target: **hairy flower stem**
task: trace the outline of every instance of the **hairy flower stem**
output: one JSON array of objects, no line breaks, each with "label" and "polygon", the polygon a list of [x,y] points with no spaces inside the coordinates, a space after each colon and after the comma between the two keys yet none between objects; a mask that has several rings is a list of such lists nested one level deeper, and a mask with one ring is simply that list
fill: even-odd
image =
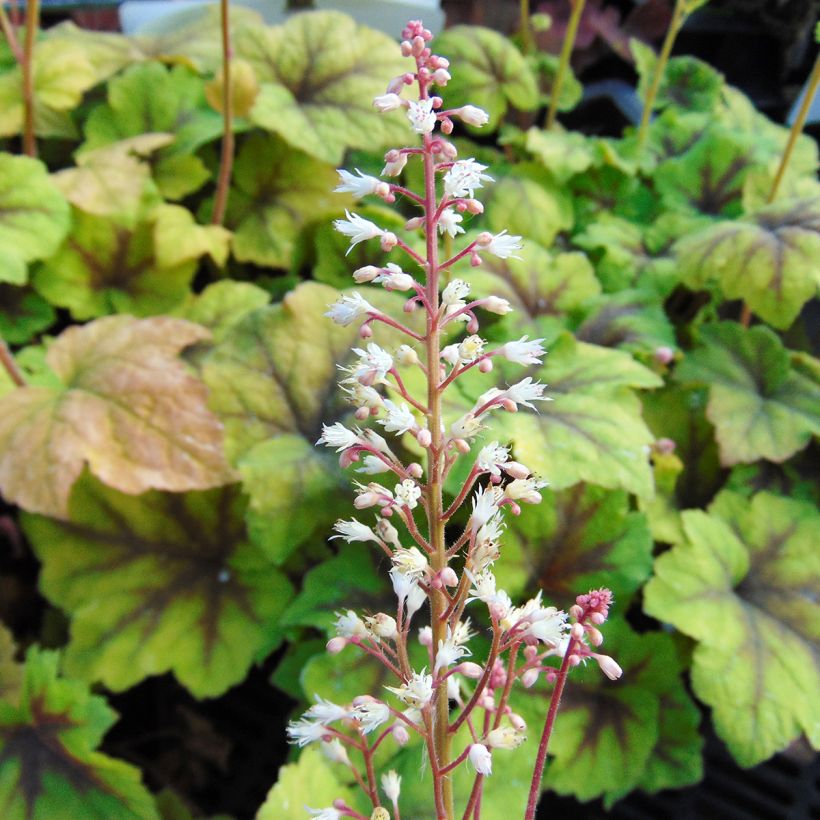
[{"label": "hairy flower stem", "polygon": [[0,363],[16,386],[21,387],[26,385],[25,379],[5,341],[0,338]]},{"label": "hairy flower stem", "polygon": [[232,171],[234,155],[233,112],[233,93],[231,73],[231,62],[232,52],[230,36],[229,0],[220,0],[220,11],[222,54],[222,73],[223,77],[222,100],[223,132],[220,159],[220,164],[211,223],[220,226],[224,220]]},{"label": "hairy flower stem", "polygon": [[536,808],[540,794],[540,790],[549,742],[551,734],[568,674],[570,657],[575,649],[577,641],[571,637],[568,643],[555,684],[540,741],[524,820],[534,820]]},{"label": "hairy flower stem", "polygon": [[585,5],[585,0],[572,0],[572,9],[560,55],[558,71],[550,95],[550,104],[545,124],[546,130],[551,130],[555,125],[559,100],[568,68],[581,18]]},{"label": "hairy flower stem", "polygon": [[651,83],[646,96],[637,138],[639,151],[644,149],[648,134],[648,129],[655,100],[670,57],[674,43],[688,15],[688,8],[686,0],[676,0],[672,18],[655,67]]},{"label": "hairy flower stem", "polygon": [[[772,186],[766,202],[770,204],[776,200],[780,186],[782,182],[797,140],[802,131],[811,106],[820,84],[820,54],[818,54],[813,67],[803,99],[791,129],[789,137],[781,158]],[[748,304],[744,301],[742,308],[740,319],[741,324],[747,328],[751,325],[752,311]]]},{"label": "hairy flower stem", "polygon": [[36,34],[39,28],[40,6],[40,0],[28,0],[26,16],[26,28],[23,52],[22,72],[23,82],[22,92],[24,112],[23,135],[23,150],[26,155],[32,157],[37,157],[34,121],[34,108],[35,104],[34,91],[34,70],[33,59]]}]

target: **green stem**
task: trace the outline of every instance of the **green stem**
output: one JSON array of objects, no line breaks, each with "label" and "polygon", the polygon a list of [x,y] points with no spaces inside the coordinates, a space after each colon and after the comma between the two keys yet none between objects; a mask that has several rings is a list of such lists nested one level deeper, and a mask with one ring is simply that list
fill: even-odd
[{"label": "green stem", "polygon": [[651,115],[660,85],[676,39],[688,15],[686,0],[676,0],[673,16],[654,70],[651,84],[647,92],[638,133],[638,148],[642,151],[646,142]]},{"label": "green stem", "polygon": [[551,129],[555,126],[559,100],[575,42],[581,18],[585,5],[585,0],[572,0],[572,9],[561,51],[558,70],[551,92],[550,104],[545,124],[546,129]]},{"label": "green stem", "polygon": [[17,39],[14,27],[5,10],[4,4],[0,3],[0,27],[8,43],[11,52],[18,64],[22,64],[23,60],[23,52]]},{"label": "green stem", "polygon": [[33,62],[36,33],[39,27],[40,7],[40,0],[29,0],[26,13],[26,28],[22,62],[24,121],[23,128],[23,152],[30,157],[37,157],[37,149],[34,128],[34,107],[35,103],[34,88],[34,67]]},{"label": "green stem", "polygon": [[522,53],[526,55],[533,51],[533,37],[530,22],[530,4],[529,0],[520,0],[520,19],[521,49]]},{"label": "green stem", "polygon": [[5,341],[0,338],[0,363],[16,386],[21,387],[26,385],[25,379]]},{"label": "green stem", "polygon": [[218,179],[211,224],[221,225],[224,219],[228,196],[234,156],[233,111],[233,93],[231,73],[231,51],[229,9],[229,0],[220,0],[220,11],[222,42],[222,73],[223,77],[222,100],[223,132]]}]

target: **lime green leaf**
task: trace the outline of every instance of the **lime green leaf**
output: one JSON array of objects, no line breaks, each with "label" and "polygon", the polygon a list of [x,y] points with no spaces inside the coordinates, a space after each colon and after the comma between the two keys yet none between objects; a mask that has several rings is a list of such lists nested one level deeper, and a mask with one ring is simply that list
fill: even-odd
[{"label": "lime green leaf", "polygon": [[0,702],[12,704],[19,703],[19,696],[22,688],[24,673],[23,667],[17,663],[15,657],[17,650],[12,633],[0,622]]},{"label": "lime green leaf", "polygon": [[43,163],[31,158],[0,153],[0,281],[23,285],[27,278],[27,263],[48,256],[56,250],[69,228],[69,208],[63,196],[50,179]]},{"label": "lime green leaf", "polygon": [[815,649],[820,633],[820,612],[811,592],[820,581],[816,537],[820,518],[812,505],[759,492],[750,503],[736,494],[723,493],[709,512],[689,511],[682,513],[687,540],[656,559],[655,576],[645,588],[646,612],[672,624],[699,642],[693,657],[692,680],[696,694],[711,707],[715,727],[741,765],[751,766],[771,756],[805,732],[814,746],[820,745],[817,693],[820,689],[820,671]]},{"label": "lime green leaf", "polygon": [[277,138],[254,133],[244,144],[235,163],[226,216],[226,225],[233,230],[233,254],[240,261],[275,267],[288,267],[298,229],[309,220],[336,213],[344,206],[344,199],[331,192],[338,179],[335,170],[303,153],[288,147]]},{"label": "lime green leaf", "polygon": [[372,98],[384,92],[385,80],[411,70],[412,63],[402,57],[396,42],[382,33],[356,23],[352,18],[337,12],[316,12],[294,15],[285,25],[274,28],[247,28],[236,35],[236,54],[251,63],[262,86],[249,118],[256,124],[275,133],[295,147],[318,159],[337,164],[341,162],[346,148],[374,150],[406,139],[409,125],[400,111],[389,115],[378,114],[372,106]]},{"label": "lime green leaf", "polygon": [[458,67],[445,90],[446,105],[451,108],[469,104],[485,109],[491,118],[485,130],[497,129],[509,106],[522,110],[534,110],[540,102],[536,78],[527,60],[509,39],[491,29],[473,26],[455,26],[440,34],[433,43],[435,53],[443,55]]},{"label": "lime green leaf", "polygon": [[[554,84],[560,67],[560,56],[543,51],[538,51],[527,56],[536,75],[540,93],[540,100],[542,104],[547,105],[552,101]],[[577,78],[571,66],[567,65],[564,70],[564,75],[557,105],[557,110],[563,112],[572,110],[581,100],[583,93],[583,87]]]},{"label": "lime green leaf", "polygon": [[164,205],[157,208],[154,226],[154,243],[156,260],[159,268],[170,269],[208,254],[218,267],[224,267],[228,256],[231,232],[219,225],[198,225],[192,215],[185,207],[174,205]]},{"label": "lime green leaf", "polygon": [[550,350],[543,367],[534,375],[548,385],[546,393],[555,400],[541,404],[537,413],[523,411],[498,417],[500,428],[514,440],[516,458],[548,480],[554,489],[563,489],[583,480],[609,488],[622,488],[639,495],[652,495],[652,476],[645,449],[653,437],[641,418],[640,402],[629,387],[655,387],[661,383],[659,377],[636,362],[627,353],[578,342],[565,334]]},{"label": "lime green leaf", "polygon": [[519,164],[513,173],[503,178],[491,187],[486,203],[486,217],[489,229],[496,233],[508,229],[510,234],[519,235],[538,242],[546,247],[550,246],[558,233],[571,227],[574,220],[571,200],[564,189],[554,181],[546,170],[534,164]]},{"label": "lime green leaf", "polygon": [[[667,64],[652,108],[659,109],[674,106],[689,112],[711,112],[719,102],[724,83],[723,76],[706,63],[691,56],[672,57]],[[647,92],[657,70],[657,59],[652,48],[633,38],[630,42],[630,47],[639,76],[638,93],[642,101],[646,100]]]},{"label": "lime green leaf", "polygon": [[317,695],[337,703],[349,703],[356,697],[364,693],[372,693],[377,697],[387,697],[383,687],[395,684],[395,677],[383,666],[356,647],[348,647],[342,654],[332,655],[324,651],[313,657],[305,664],[300,676],[300,682],[306,698],[311,698]]},{"label": "lime green leaf", "polygon": [[160,317],[141,320],[119,315],[65,330],[49,349],[45,360],[61,382],[56,386],[26,386],[0,398],[0,488],[6,500],[31,511],[65,517],[69,493],[86,462],[98,478],[123,492],[138,493],[153,487],[175,491],[208,488],[226,483],[233,477],[222,452],[222,427],[205,405],[206,389],[176,358],[182,348],[208,337],[208,330],[182,320]]},{"label": "lime green leaf", "polygon": [[541,589],[549,602],[565,608],[573,604],[579,591],[607,585],[620,603],[625,604],[629,597],[649,575],[652,562],[652,542],[645,517],[641,513],[630,512],[627,493],[620,491],[609,491],[580,483],[570,489],[558,492],[544,491],[542,504],[525,510],[521,517],[509,517],[504,543],[504,559],[494,567],[500,584],[515,598],[529,589]]},{"label": "lime green leaf", "polygon": [[91,694],[85,684],[57,676],[58,654],[31,648],[27,655],[23,688],[19,704],[0,702],[0,801],[6,820],[24,820],[35,817],[121,818],[125,820],[158,820],[152,796],[141,782],[139,769],[94,750],[117,717],[102,698]]},{"label": "lime green leaf", "polygon": [[197,260],[189,258],[168,266],[161,265],[155,245],[155,233],[160,211],[155,210],[147,219],[129,226],[130,218],[111,218],[75,211],[73,231],[55,254],[36,270],[33,281],[37,291],[53,304],[68,308],[75,319],[84,319],[116,312],[127,312],[139,315],[150,315],[164,312],[180,303],[185,297],[197,267]]},{"label": "lime green leaf", "polygon": [[820,197],[809,200],[789,200],[770,205],[742,220],[724,221],[679,241],[675,248],[679,259],[683,280],[691,286],[700,287],[710,280],[717,280],[726,298],[743,298],[752,310],[775,327],[784,329],[790,326],[806,302],[815,295],[820,284]]},{"label": "lime green leaf", "polygon": [[715,425],[723,465],[752,462],[760,458],[781,462],[807,445],[812,435],[820,434],[820,385],[817,376],[799,371],[790,364],[788,352],[774,333],[763,325],[745,329],[735,323],[726,322],[700,329],[700,337],[703,345],[687,356],[676,371],[676,378],[683,382],[694,382],[709,385],[708,419]]},{"label": "lime green leaf", "polygon": [[250,283],[226,280],[209,285],[200,295],[191,295],[186,303],[176,310],[175,315],[206,327],[211,331],[213,341],[217,343],[223,340],[232,327],[248,314],[267,305],[270,300],[269,294],[264,290]]},{"label": "lime green leaf", "polygon": [[524,144],[527,151],[550,172],[557,181],[563,183],[573,176],[584,172],[592,165],[595,155],[592,143],[582,134],[575,132],[543,131],[534,127],[527,130]]},{"label": "lime green leaf", "polygon": [[257,820],[303,820],[308,814],[305,807],[322,808],[330,807],[335,799],[342,799],[349,803],[353,801],[350,791],[337,779],[332,766],[318,749],[308,748],[301,755],[297,763],[286,765],[280,769],[278,782],[272,788],[268,794],[265,802],[257,814]]},{"label": "lime green leaf", "polygon": [[287,579],[267,562],[259,550],[247,543],[243,521],[244,502],[235,487],[182,495],[152,492],[137,496],[124,495],[86,478],[77,483],[71,498],[68,521],[64,523],[29,515],[23,525],[43,566],[40,583],[45,596],[72,615],[70,641],[66,651],[66,670],[88,681],[100,680],[115,691],[125,690],[147,676],[170,672],[197,697],[214,697],[244,678],[259,646],[266,641],[293,592]]},{"label": "lime green leaf", "polygon": [[57,42],[80,48],[93,69],[96,84],[104,81],[131,63],[143,60],[144,54],[131,39],[120,33],[90,30],[81,28],[68,20],[44,30],[42,34],[46,41]]},{"label": "lime green leaf", "polygon": [[[246,117],[254,105],[259,89],[259,84],[252,66],[245,60],[235,58],[230,61],[230,87],[232,103],[231,108],[233,117]],[[211,107],[219,113],[223,113],[223,102],[225,90],[224,79],[224,70],[222,66],[213,80],[206,85],[205,90],[206,99]]]}]

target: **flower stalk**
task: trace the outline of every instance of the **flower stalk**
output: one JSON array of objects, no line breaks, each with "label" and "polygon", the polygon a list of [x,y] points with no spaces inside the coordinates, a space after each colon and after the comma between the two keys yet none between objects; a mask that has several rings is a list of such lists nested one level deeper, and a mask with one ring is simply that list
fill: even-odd
[{"label": "flower stalk", "polygon": [[585,5],[585,0],[570,0],[572,8],[560,55],[558,69],[550,96],[550,103],[545,123],[545,130],[552,130],[555,126],[560,96],[568,69],[580,22]]},{"label": "flower stalk", "polygon": [[29,0],[26,9],[26,26],[21,68],[22,72],[24,121],[23,126],[23,150],[26,155],[32,157],[37,157],[37,148],[35,134],[35,124],[34,53],[36,36],[39,29],[40,9],[40,0]]},{"label": "flower stalk", "polygon": [[231,70],[232,52],[230,30],[229,0],[220,0],[220,12],[222,63],[222,103],[223,131],[220,156],[220,162],[211,224],[221,225],[224,220],[232,171],[235,147],[233,129],[233,86]]}]

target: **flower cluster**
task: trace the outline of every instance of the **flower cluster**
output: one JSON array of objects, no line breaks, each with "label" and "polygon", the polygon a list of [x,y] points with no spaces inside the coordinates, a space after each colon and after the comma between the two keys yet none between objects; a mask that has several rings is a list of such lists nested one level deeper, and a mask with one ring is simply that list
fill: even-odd
[{"label": "flower cluster", "polygon": [[[382,792],[398,817],[401,779],[391,771],[376,782],[372,757],[385,741],[405,745],[415,734],[428,749],[436,817],[454,816],[451,770],[469,763],[477,779],[470,799],[477,806],[497,750],[512,750],[526,740],[527,725],[511,706],[512,688],[554,683],[570,667],[593,657],[609,678],[621,673],[614,660],[596,652],[612,596],[604,589],[581,596],[569,614],[543,603],[540,592],[519,607],[498,584],[492,568],[500,556],[506,515],[520,515],[522,504],[539,504],[547,482],[513,457],[512,446],[484,435],[493,414],[536,409],[548,399],[545,384],[530,375],[511,383],[498,376],[494,361],[536,368],[547,354],[542,340],[525,337],[493,347],[480,333],[481,312],[503,316],[513,309],[507,300],[492,294],[472,295],[470,283],[449,273],[460,260],[480,266],[483,254],[514,258],[522,246],[520,236],[480,232],[445,259],[439,259],[439,237],[454,239],[467,231],[466,221],[484,212],[478,194],[492,178],[475,158],[461,158],[449,137],[458,121],[479,127],[487,123],[487,114],[471,104],[448,110],[437,92],[450,81],[449,62],[429,48],[431,34],[417,21],[403,31],[402,54],[414,61],[414,69],[393,79],[373,104],[381,112],[403,111],[420,144],[388,150],[381,176],[393,181],[411,160],[422,162],[425,188],[420,194],[391,181],[341,170],[337,191],[394,202],[400,199],[419,213],[407,221],[405,239],[348,210],[334,225],[354,245],[376,239],[383,251],[400,253],[409,270],[394,262],[354,270],[353,282],[405,295],[404,313],[423,315],[424,321],[400,320],[371,304],[357,291],[342,295],[325,314],[339,325],[357,325],[363,346],[353,348],[354,362],[343,367],[340,386],[360,423],[372,418],[380,429],[337,423],[324,426],[318,443],[336,451],[341,465],[369,477],[356,482],[355,508],[363,516],[336,521],[334,537],[350,542],[372,542],[388,559],[396,611],[363,613],[339,611],[327,650],[335,654],[352,645],[378,661],[395,680],[380,693],[364,694],[343,705],[320,699],[288,728],[292,743],[320,743],[328,758],[351,769],[375,809],[381,811]],[[457,380],[474,368],[493,381],[457,414],[444,418],[442,396]],[[449,505],[444,505],[443,485],[458,460],[467,458],[466,479]],[[479,663],[469,644],[479,628],[488,628],[492,647]],[[318,817],[363,817],[339,800],[330,808],[311,810]],[[375,328],[383,328],[386,338],[400,337],[400,345],[371,341]],[[461,521],[461,534],[447,542],[444,527]],[[351,750],[364,757],[364,774],[351,759]],[[407,452],[424,452],[423,464],[405,457]],[[406,386],[422,381],[426,387],[415,392]],[[427,663],[410,662],[418,650]],[[418,92],[413,98],[402,96],[411,87]],[[411,648],[411,630],[421,646]],[[430,616],[416,622],[426,605]],[[451,753],[454,740],[463,747]]]}]

